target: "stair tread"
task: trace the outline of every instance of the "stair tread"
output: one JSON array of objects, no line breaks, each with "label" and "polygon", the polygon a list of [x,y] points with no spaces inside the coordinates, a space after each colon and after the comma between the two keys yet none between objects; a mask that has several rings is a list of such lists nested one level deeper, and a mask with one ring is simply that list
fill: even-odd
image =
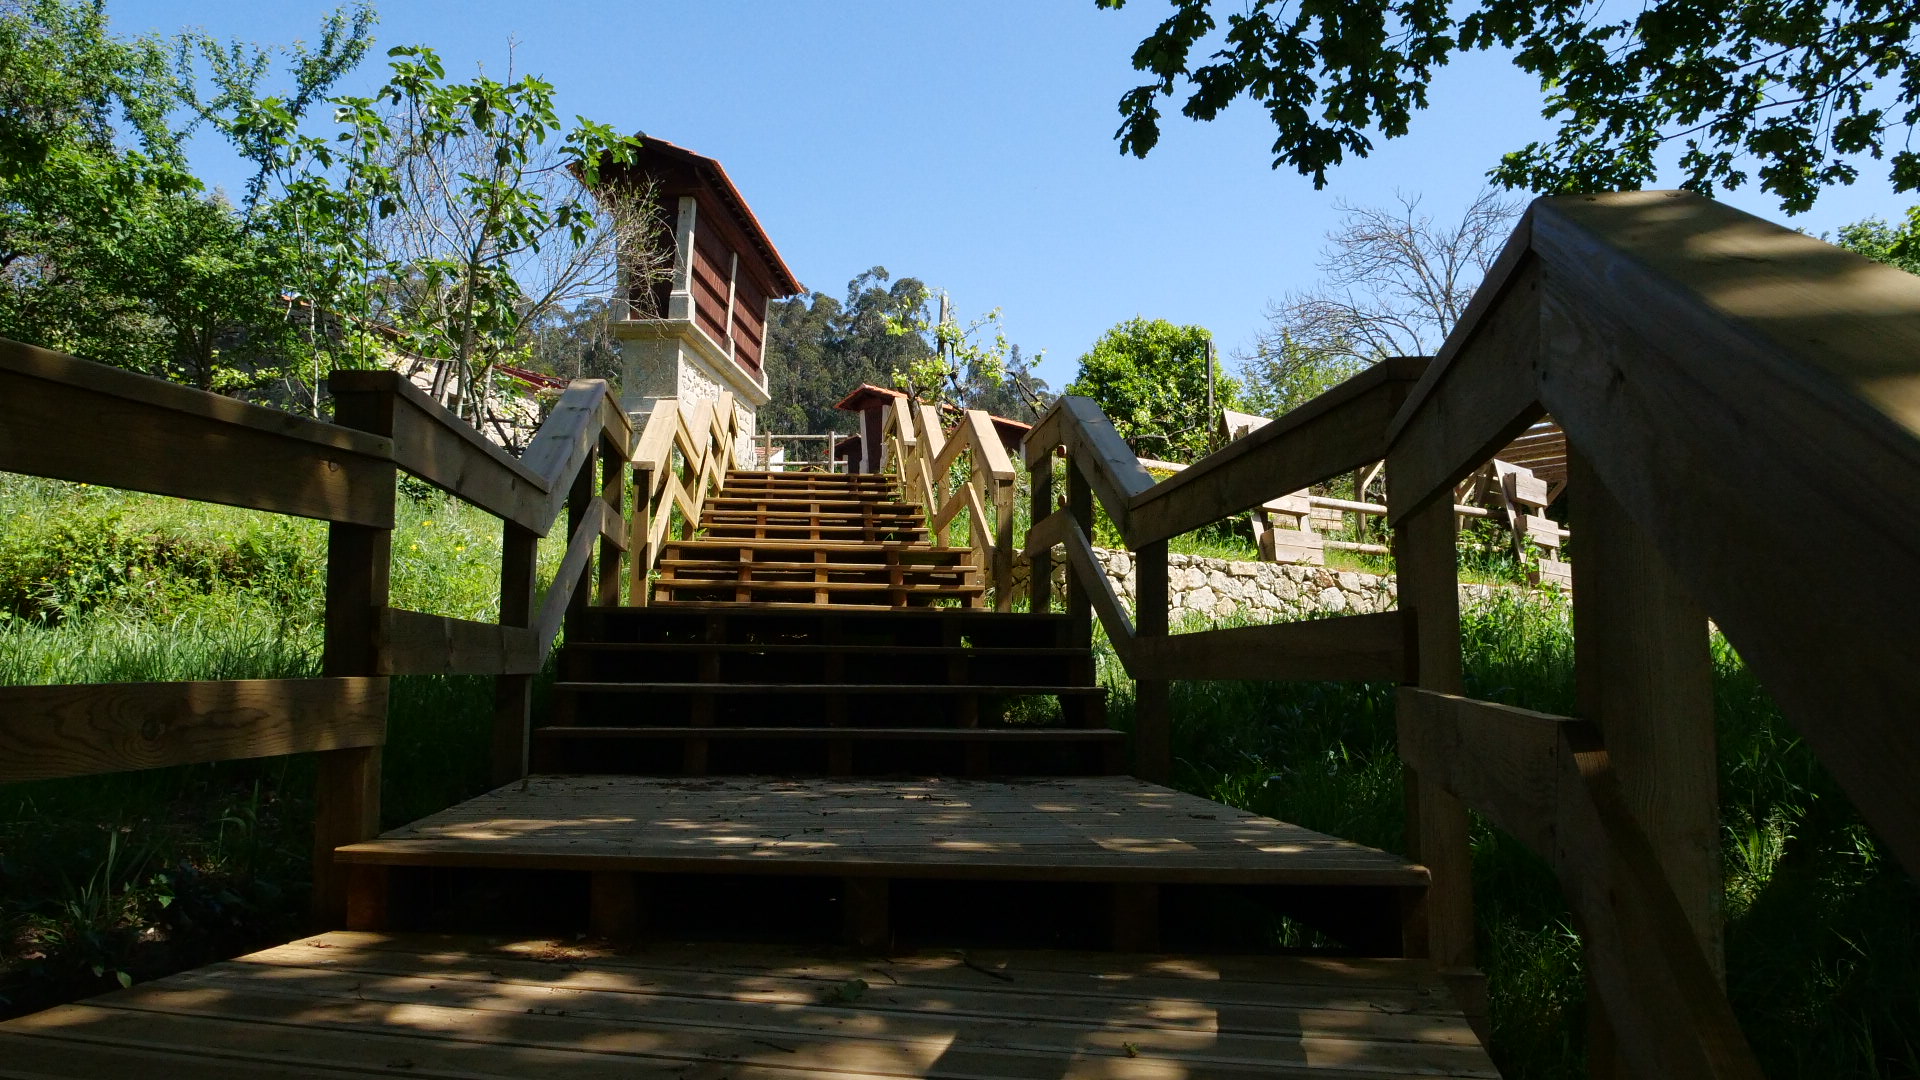
[{"label": "stair tread", "polygon": [[608,680],[561,680],[552,684],[555,691],[610,693],[691,693],[732,695],[777,693],[858,695],[863,694],[981,694],[1035,696],[1084,696],[1105,695],[1106,688],[1096,685],[1045,684],[858,683],[728,682],[651,682]]},{"label": "stair tread", "polygon": [[823,655],[836,653],[874,655],[939,656],[978,656],[983,658],[1036,657],[1091,657],[1092,649],[1075,647],[868,645],[854,644],[799,643],[621,642],[576,641],[562,647],[569,651],[670,652],[707,652],[805,654]]},{"label": "stair tread", "polygon": [[895,584],[871,582],[817,582],[805,581],[684,579],[663,575],[654,582],[654,588],[672,588],[709,589],[724,586],[793,591],[814,590],[848,592],[903,592],[910,595],[931,596],[969,595],[984,592],[984,586],[964,584]]},{"label": "stair tread", "polygon": [[653,739],[698,738],[747,739],[848,739],[954,741],[1113,742],[1125,740],[1126,732],[1104,728],[1037,727],[950,727],[768,726],[717,726],[705,727],[650,725],[560,725],[531,729],[535,738],[558,739],[613,738]]},{"label": "stair tread", "polygon": [[978,568],[972,563],[930,564],[905,564],[829,562],[773,561],[754,560],[746,562],[717,559],[690,559],[669,556],[659,559],[656,565],[661,568],[735,570],[743,567],[758,570],[809,571],[885,573],[897,566],[905,573],[942,573],[969,572]]},{"label": "stair tread", "polygon": [[962,547],[939,548],[913,541],[849,540],[827,539],[815,540],[780,537],[757,538],[697,537],[692,539],[668,541],[663,547],[667,550],[697,548],[710,548],[724,550],[739,550],[745,548],[794,551],[818,549],[830,551],[888,553],[904,556],[927,557],[970,557],[971,549]]}]

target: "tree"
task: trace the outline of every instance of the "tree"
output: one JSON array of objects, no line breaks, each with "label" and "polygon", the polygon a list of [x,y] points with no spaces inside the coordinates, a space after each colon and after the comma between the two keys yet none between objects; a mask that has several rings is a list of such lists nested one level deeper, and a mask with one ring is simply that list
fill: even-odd
[{"label": "tree", "polygon": [[1920,274],[1920,205],[1908,209],[1903,220],[1897,224],[1890,224],[1880,218],[1872,218],[1840,227],[1836,242],[1838,246],[1911,273]]},{"label": "tree", "polygon": [[1209,452],[1218,409],[1240,407],[1239,382],[1224,374],[1216,374],[1214,392],[1215,413],[1208,410],[1207,377],[1211,333],[1203,327],[1135,317],[1110,328],[1079,361],[1078,375],[1064,392],[1093,398],[1137,455],[1176,461],[1191,461]]},{"label": "tree", "polygon": [[772,401],[759,412],[760,430],[800,434],[847,430],[851,417],[833,406],[863,382],[892,387],[892,372],[905,369],[931,354],[932,348],[923,335],[897,332],[899,325],[924,307],[929,291],[918,278],[893,278],[884,267],[876,266],[849,281],[844,302],[817,291],[771,303],[763,357]]},{"label": "tree", "polygon": [[965,408],[984,410],[994,415],[1015,419],[1034,417],[1045,411],[1056,397],[1045,380],[1034,371],[1043,354],[1026,357],[1018,344],[1010,346],[1004,365],[1003,377],[991,381],[971,364],[963,374],[961,399],[957,403]]},{"label": "tree", "polygon": [[1256,353],[1279,355],[1283,341],[1298,347],[1302,354],[1372,363],[1389,356],[1432,356],[1455,324],[1519,216],[1519,206],[1489,190],[1476,196],[1456,226],[1441,227],[1419,211],[1420,197],[1400,195],[1396,209],[1337,204],[1342,220],[1327,236],[1319,264],[1322,280],[1313,289],[1285,297],[1267,308],[1268,329],[1256,344]]},{"label": "tree", "polygon": [[[1320,186],[1347,154],[1366,157],[1374,134],[1391,139],[1408,133],[1413,113],[1425,107],[1434,72],[1459,53],[1510,49],[1514,65],[1539,78],[1557,135],[1507,153],[1489,174],[1503,186],[1546,192],[1636,189],[1656,178],[1656,158],[1677,144],[1684,186],[1707,194],[1755,179],[1791,213],[1810,207],[1823,187],[1855,180],[1854,154],[1885,161],[1895,190],[1920,189],[1920,153],[1907,145],[1920,114],[1920,7],[1902,0],[1641,0],[1633,14],[1603,20],[1604,7],[1579,0],[1407,0],[1380,6],[1252,0],[1218,34],[1211,0],[1168,0],[1173,11],[1135,50],[1132,64],[1152,78],[1121,97],[1120,149],[1144,157],[1159,139],[1160,101],[1185,90],[1182,114],[1204,122],[1243,95],[1263,105],[1275,125],[1274,168],[1288,164]],[[1101,8],[1120,8],[1127,0],[1095,0]],[[1218,47],[1200,63],[1193,51]]]}]

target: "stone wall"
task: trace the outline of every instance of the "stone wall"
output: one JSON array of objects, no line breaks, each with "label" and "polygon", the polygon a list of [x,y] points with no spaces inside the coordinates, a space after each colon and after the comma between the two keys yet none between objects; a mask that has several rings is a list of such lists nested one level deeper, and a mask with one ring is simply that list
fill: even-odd
[{"label": "stone wall", "polygon": [[[1169,554],[1170,624],[1177,625],[1190,617],[1211,620],[1239,616],[1254,622],[1282,621],[1316,613],[1369,613],[1393,609],[1397,603],[1397,583],[1393,577],[1324,568]],[[1129,612],[1134,608],[1135,579],[1132,554],[1123,550],[1094,549]],[[1492,596],[1497,587],[1462,583],[1460,589],[1462,604]],[[1015,599],[1025,596],[1029,566],[1023,558],[1014,567]],[[1056,596],[1064,595],[1064,568],[1057,559],[1054,567]]]}]

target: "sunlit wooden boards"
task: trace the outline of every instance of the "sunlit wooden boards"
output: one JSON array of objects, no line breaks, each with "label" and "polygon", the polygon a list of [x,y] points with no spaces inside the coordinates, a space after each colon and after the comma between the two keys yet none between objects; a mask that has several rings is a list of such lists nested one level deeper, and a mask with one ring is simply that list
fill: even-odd
[{"label": "sunlit wooden boards", "polygon": [[933,953],[879,958],[766,946],[665,945],[620,954],[588,943],[336,933],[314,937],[0,1025],[0,1076],[55,1078],[137,1076],[145,1080],[301,1080],[350,1076],[786,1080],[833,1077],[1042,1080],[1344,1077],[1353,1080],[1498,1076],[1439,977],[1420,961],[1289,957],[1208,959],[1061,952]]}]

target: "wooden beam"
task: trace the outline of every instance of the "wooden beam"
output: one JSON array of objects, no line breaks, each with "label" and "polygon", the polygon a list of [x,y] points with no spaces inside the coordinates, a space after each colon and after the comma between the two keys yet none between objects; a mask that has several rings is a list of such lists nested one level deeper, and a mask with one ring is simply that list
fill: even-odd
[{"label": "wooden beam", "polygon": [[390,440],[284,415],[286,424],[269,424],[258,414],[273,412],[0,339],[0,470],[372,527],[392,526]]},{"label": "wooden beam", "polygon": [[[1429,957],[1440,969],[1461,970],[1473,967],[1475,939],[1469,823],[1464,806],[1441,786],[1425,778],[1411,763],[1404,776],[1408,856],[1427,865],[1432,881],[1417,911],[1408,920],[1408,955]],[[1398,599],[1411,644],[1405,679],[1423,688],[1444,693],[1458,693],[1464,688],[1460,641],[1460,618],[1456,558],[1456,519],[1448,502],[1430,503],[1402,519],[1392,536],[1398,579]],[[1403,461],[1404,450],[1397,447],[1387,460],[1388,485]]]},{"label": "wooden beam", "polygon": [[533,672],[543,665],[546,644],[533,638],[531,628],[538,558],[538,537],[531,531],[509,522],[504,524],[500,578],[500,619],[502,627],[523,628],[530,655],[525,660],[531,670],[525,674],[500,674],[495,680],[493,729],[491,741],[492,780],[496,787],[525,777],[528,768]]},{"label": "wooden beam", "polygon": [[[1913,701],[1920,698],[1919,575],[1905,571],[1920,564],[1920,280],[1718,204],[1681,193],[1545,199],[1536,209],[1535,244],[1550,271],[1543,290],[1545,341],[1543,401],[1604,484],[1713,619],[1909,874],[1920,870],[1920,727],[1911,723]],[[1863,589],[1808,589],[1804,579],[1805,526],[1820,521],[1821,542],[1856,565],[1886,569]]]},{"label": "wooden beam", "polygon": [[[1140,546],[1133,554],[1135,573],[1135,635],[1125,663],[1135,682],[1134,769],[1137,776],[1160,783],[1170,782],[1172,773],[1170,675],[1165,666],[1158,669],[1142,661],[1156,649],[1165,649],[1169,641],[1170,585],[1166,543],[1161,541]],[[1123,901],[1116,908],[1122,912],[1140,905]],[[1157,930],[1157,918],[1142,917],[1134,921],[1149,923]],[[1111,585],[1102,573],[1102,585],[1111,596]],[[1118,611],[1119,599],[1114,595],[1109,603]],[[1182,678],[1200,678],[1205,676],[1182,673]],[[1145,926],[1135,927],[1144,934]],[[1150,934],[1139,939],[1144,943]]]},{"label": "wooden beam", "polygon": [[1130,506],[1134,498],[1155,485],[1154,480],[1092,399],[1064,394],[1060,400],[1069,419],[1066,430],[1069,459],[1074,472],[1084,478],[1116,524],[1134,547],[1129,531]]},{"label": "wooden beam", "polygon": [[1724,978],[1721,902],[1722,871],[1712,664],[1706,614],[1579,453],[1570,458],[1574,522],[1580,533],[1580,557],[1573,563],[1576,675],[1580,713],[1601,731],[1626,804],[1647,837],[1711,967]]},{"label": "wooden beam", "polygon": [[1128,671],[1137,678],[1240,680],[1398,681],[1406,671],[1405,624],[1398,611],[1252,626],[1223,628],[1154,638],[1138,637]]},{"label": "wooden beam", "polygon": [[608,391],[604,380],[575,379],[538,431],[521,459],[521,463],[546,485],[547,496],[540,515],[550,526],[568,500],[570,485],[603,433],[602,406]]},{"label": "wooden beam", "polygon": [[539,651],[539,663],[542,667],[564,622],[575,591],[582,582],[600,532],[600,518],[609,511],[603,501],[593,498],[572,533],[569,545],[554,580],[544,594],[533,622],[533,638]]},{"label": "wooden beam", "polygon": [[1761,1075],[1713,971],[1663,873],[1654,850],[1630,813],[1597,728],[1588,723],[1412,688],[1401,689],[1399,718],[1401,755],[1425,780],[1461,797],[1552,864],[1576,916],[1593,985],[1618,1040],[1619,1062],[1627,1075],[1759,1080]]},{"label": "wooden beam", "polygon": [[1429,376],[1391,422],[1395,462],[1386,471],[1392,522],[1450,493],[1455,485],[1533,425],[1542,414],[1535,367],[1541,350],[1539,292],[1541,271],[1536,260],[1525,259],[1513,268],[1468,334],[1450,336],[1448,346],[1452,351],[1436,359]]},{"label": "wooden beam", "polygon": [[382,614],[383,651],[389,674],[407,675],[426,674],[531,674],[539,671],[539,648],[529,628],[443,617],[403,609],[385,608]]},{"label": "wooden beam", "polygon": [[544,479],[393,370],[335,371],[328,380],[335,393],[369,393],[390,395],[395,399],[391,422],[394,460],[402,469],[471,504],[544,535],[553,522],[551,516],[543,516],[548,494]]},{"label": "wooden beam", "polygon": [[388,681],[377,677],[0,687],[0,783],[76,776],[195,763],[376,746],[384,740]]},{"label": "wooden beam", "polygon": [[1339,473],[1348,472],[1380,460],[1387,452],[1386,431],[1406,392],[1426,365],[1422,359],[1397,358],[1383,361],[1292,412],[1231,443],[1174,476],[1132,497],[1123,533],[1131,546],[1167,539],[1261,505]]}]

